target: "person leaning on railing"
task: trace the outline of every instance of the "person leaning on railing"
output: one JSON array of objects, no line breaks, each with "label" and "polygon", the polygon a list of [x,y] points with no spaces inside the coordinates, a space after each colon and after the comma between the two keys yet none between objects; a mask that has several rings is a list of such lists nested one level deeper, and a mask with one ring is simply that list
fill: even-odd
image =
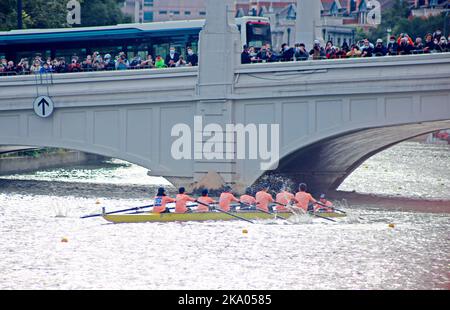
[{"label": "person leaning on railing", "polygon": [[386,46],[383,45],[383,43],[382,39],[377,39],[376,44],[373,49],[373,52],[374,56],[380,57],[381,56],[386,56],[387,52],[387,50]]},{"label": "person leaning on railing", "polygon": [[387,54],[392,56],[397,55],[398,44],[395,39],[395,36],[390,36],[390,38],[389,42],[387,46]]},{"label": "person leaning on railing", "polygon": [[155,67],[159,69],[162,68],[167,68],[167,67],[164,60],[161,55],[157,55],[155,62]]},{"label": "person leaning on railing", "polygon": [[81,65],[78,61],[78,56],[72,56],[71,62],[68,66],[68,72],[78,72],[82,71]]},{"label": "person leaning on railing", "polygon": [[141,62],[140,65],[141,68],[155,68],[154,60],[153,59],[151,54],[150,53],[147,57],[147,59]]},{"label": "person leaning on railing", "polygon": [[186,61],[189,67],[190,66],[198,66],[198,55],[193,52],[192,48],[188,47],[187,52],[187,56]]},{"label": "person leaning on railing", "polygon": [[105,54],[104,59],[104,70],[109,70],[107,71],[114,70],[115,70],[115,63],[110,54]]},{"label": "person leaning on railing", "polygon": [[6,72],[7,63],[8,63],[6,58],[2,58],[0,61],[0,72]]},{"label": "person leaning on railing", "polygon": [[29,62],[27,58],[22,58],[18,65],[17,66],[17,73],[23,75],[28,73],[30,69]]},{"label": "person leaning on railing", "polygon": [[313,49],[310,50],[309,54],[312,56],[313,60],[325,59],[326,58],[326,54],[324,48],[320,46],[320,41],[315,39]]},{"label": "person leaning on railing", "polygon": [[346,54],[347,58],[350,58],[361,57],[361,52],[358,46],[359,45],[354,44],[351,46],[351,50]]},{"label": "person leaning on railing", "polygon": [[288,62],[293,60],[294,56],[295,50],[288,45],[287,43],[283,43],[281,48],[280,55],[280,60],[283,62]]},{"label": "person leaning on railing", "polygon": [[443,35],[439,40],[438,44],[436,46],[436,51],[439,53],[447,52],[447,41]]},{"label": "person leaning on railing", "polygon": [[244,45],[243,50],[241,54],[241,64],[250,64],[252,62],[251,57],[249,51],[249,49],[247,45]]},{"label": "person leaning on railing", "polygon": [[41,62],[39,60],[35,59],[31,67],[30,66],[30,71],[31,73],[35,73],[36,74],[40,72],[42,67],[41,66]]},{"label": "person leaning on railing", "polygon": [[97,52],[95,54],[94,52],[93,58],[92,67],[94,71],[100,71],[104,70],[105,64],[101,55]]},{"label": "person leaning on railing", "polygon": [[414,47],[411,43],[409,39],[409,37],[402,37],[400,41],[400,43],[397,49],[398,56],[399,55],[407,55],[412,54],[413,49],[414,51]]},{"label": "person leaning on railing", "polygon": [[115,65],[116,70],[125,70],[129,69],[130,65],[130,64],[127,58],[125,53],[124,52],[120,52],[116,60]]},{"label": "person leaning on railing", "polygon": [[295,45],[294,60],[299,61],[304,61],[309,59],[309,54],[306,50],[305,44],[303,43],[296,43]]}]

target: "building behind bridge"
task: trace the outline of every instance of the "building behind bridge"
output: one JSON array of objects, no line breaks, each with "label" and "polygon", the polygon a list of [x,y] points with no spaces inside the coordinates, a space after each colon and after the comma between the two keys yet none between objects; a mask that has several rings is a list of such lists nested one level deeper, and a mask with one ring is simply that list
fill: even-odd
[{"label": "building behind bridge", "polygon": [[[334,44],[341,46],[345,40],[349,44],[354,44],[357,26],[366,29],[374,26],[370,21],[369,13],[372,9],[369,0],[321,0],[322,26],[322,36],[325,41],[331,40]],[[138,23],[177,20],[204,19],[206,15],[206,0],[126,0],[124,3],[123,12],[131,16],[133,21]],[[237,16],[251,15],[264,16],[271,18],[273,37],[273,45],[276,49],[280,48],[282,43],[295,44],[295,38],[296,0],[236,0],[236,12]],[[412,16],[426,16],[439,14],[449,7],[449,0],[409,0]],[[379,0],[381,12],[393,6],[395,0]]]}]

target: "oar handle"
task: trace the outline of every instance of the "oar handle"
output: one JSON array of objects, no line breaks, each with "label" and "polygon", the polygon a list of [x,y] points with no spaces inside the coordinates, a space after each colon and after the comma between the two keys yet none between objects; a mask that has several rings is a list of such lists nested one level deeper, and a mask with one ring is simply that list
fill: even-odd
[{"label": "oar handle", "polygon": [[[221,208],[216,208],[214,207],[213,209],[223,213],[227,214],[231,216],[242,220],[250,223],[254,224],[254,222],[245,218],[239,216],[226,211],[219,209]],[[210,208],[213,208],[210,205],[203,203],[199,201],[196,202],[202,205],[206,206]]]},{"label": "oar handle", "polygon": [[286,207],[286,205],[275,201],[276,202],[272,202],[275,204]]}]

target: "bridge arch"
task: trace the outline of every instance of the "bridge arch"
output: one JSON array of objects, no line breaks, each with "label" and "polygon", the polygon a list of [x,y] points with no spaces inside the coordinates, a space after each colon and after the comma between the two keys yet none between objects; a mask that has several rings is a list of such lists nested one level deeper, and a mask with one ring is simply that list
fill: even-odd
[{"label": "bridge arch", "polygon": [[450,120],[430,122],[367,128],[345,132],[315,141],[307,145],[301,146],[295,150],[282,156],[277,169],[262,174],[255,182],[266,176],[274,175],[286,177],[296,184],[303,182],[308,183],[311,190],[316,193],[336,190],[350,174],[371,157],[397,144],[415,137],[429,133],[450,128]]}]

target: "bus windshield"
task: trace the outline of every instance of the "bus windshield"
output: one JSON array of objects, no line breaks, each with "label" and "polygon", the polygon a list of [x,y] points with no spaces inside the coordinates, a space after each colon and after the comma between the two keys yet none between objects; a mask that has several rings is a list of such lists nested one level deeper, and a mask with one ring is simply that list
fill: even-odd
[{"label": "bus windshield", "polygon": [[268,43],[270,44],[271,42],[271,33],[270,24],[266,22],[248,22],[247,25],[247,44],[248,46],[252,46],[256,48],[260,48],[264,45]]}]

